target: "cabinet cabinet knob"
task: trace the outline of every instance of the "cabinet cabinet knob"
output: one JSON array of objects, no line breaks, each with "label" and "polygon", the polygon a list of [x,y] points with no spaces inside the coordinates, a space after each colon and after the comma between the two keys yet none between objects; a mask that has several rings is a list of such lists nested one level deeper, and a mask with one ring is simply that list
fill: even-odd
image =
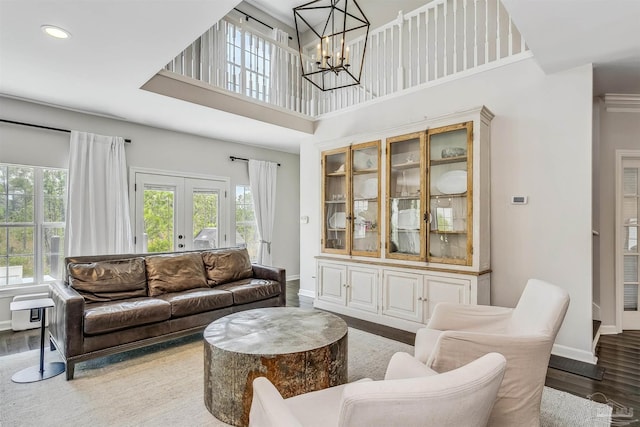
[{"label": "cabinet cabinet knob", "polygon": [[418,297],[418,301],[422,301],[424,299],[422,297]]}]

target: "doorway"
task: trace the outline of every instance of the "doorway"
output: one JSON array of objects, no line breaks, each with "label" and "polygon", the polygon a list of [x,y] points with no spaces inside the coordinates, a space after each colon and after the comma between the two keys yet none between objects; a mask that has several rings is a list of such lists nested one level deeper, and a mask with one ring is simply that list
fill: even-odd
[{"label": "doorway", "polygon": [[186,176],[170,172],[153,172],[139,170],[131,170],[134,196],[134,239],[136,253],[150,253],[180,251],[226,247],[230,245],[229,220],[228,216],[229,208],[228,196],[229,192],[229,178]]},{"label": "doorway", "polygon": [[639,230],[638,218],[640,210],[640,151],[630,150],[616,150],[616,233],[615,246],[617,313],[623,330],[640,330],[640,297],[639,293],[640,281],[640,253],[638,244]]}]

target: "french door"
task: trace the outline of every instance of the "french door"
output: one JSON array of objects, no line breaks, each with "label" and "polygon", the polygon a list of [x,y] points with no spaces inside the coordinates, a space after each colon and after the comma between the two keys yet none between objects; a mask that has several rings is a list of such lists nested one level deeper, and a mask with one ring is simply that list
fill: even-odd
[{"label": "french door", "polygon": [[617,172],[618,178],[616,236],[616,278],[617,292],[619,296],[618,309],[622,316],[622,329],[640,329],[640,253],[638,243],[640,227],[638,221],[640,210],[640,151],[632,152],[627,152],[620,150],[617,154]]},{"label": "french door", "polygon": [[228,214],[229,210],[228,198],[229,188],[229,180],[225,178],[210,178],[186,177],[168,173],[155,173],[133,170],[132,176],[134,194],[135,228],[135,247],[137,253],[149,253],[225,247],[230,245],[229,222]]}]

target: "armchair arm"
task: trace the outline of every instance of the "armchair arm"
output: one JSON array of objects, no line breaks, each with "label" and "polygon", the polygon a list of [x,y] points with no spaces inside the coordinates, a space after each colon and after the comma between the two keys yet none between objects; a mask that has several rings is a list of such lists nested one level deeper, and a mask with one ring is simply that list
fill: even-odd
[{"label": "armchair arm", "polygon": [[283,398],[273,384],[266,377],[259,377],[253,380],[253,396],[249,418],[249,426],[252,427],[281,427],[302,427],[300,423],[291,412],[286,405]]},{"label": "armchair arm", "polygon": [[546,373],[551,347],[554,343],[545,335],[509,335],[462,331],[445,331],[439,337],[435,346],[426,364],[430,368],[440,373],[460,367],[490,352],[502,353],[507,360],[507,371],[515,369],[522,370],[535,370],[539,365]]},{"label": "armchair arm", "polygon": [[49,330],[59,350],[66,358],[81,354],[83,345],[83,334],[84,298],[73,289],[63,282],[58,281],[50,285],[50,289],[49,293],[55,304],[52,310],[52,315],[49,321]]},{"label": "armchair arm", "polygon": [[392,357],[388,365],[385,376],[385,380],[403,379],[436,375],[439,373],[429,368],[424,364],[410,354],[402,352],[397,352]]},{"label": "armchair arm", "polygon": [[508,321],[514,309],[504,307],[449,303],[441,302],[436,305],[427,326],[428,329],[445,330],[480,331],[493,332],[505,332]]},{"label": "armchair arm", "polygon": [[281,306],[286,306],[286,273],[285,269],[257,264],[252,264],[253,276],[255,278],[275,281],[279,282],[281,288],[279,301]]},{"label": "armchair arm", "polygon": [[438,372],[450,371],[488,352],[497,352],[503,354],[507,361],[504,375],[492,413],[490,424],[501,425],[539,425],[540,405],[553,339],[544,335],[500,335],[471,332],[445,331],[440,336],[427,365]]}]

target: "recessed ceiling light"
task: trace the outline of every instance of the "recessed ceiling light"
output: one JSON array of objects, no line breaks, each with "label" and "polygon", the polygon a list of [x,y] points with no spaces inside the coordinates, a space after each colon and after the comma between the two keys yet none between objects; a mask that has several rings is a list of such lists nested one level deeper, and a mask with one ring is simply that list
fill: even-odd
[{"label": "recessed ceiling light", "polygon": [[51,25],[42,25],[41,28],[44,33],[52,37],[60,39],[66,39],[71,37],[71,34],[67,31],[59,27]]}]

